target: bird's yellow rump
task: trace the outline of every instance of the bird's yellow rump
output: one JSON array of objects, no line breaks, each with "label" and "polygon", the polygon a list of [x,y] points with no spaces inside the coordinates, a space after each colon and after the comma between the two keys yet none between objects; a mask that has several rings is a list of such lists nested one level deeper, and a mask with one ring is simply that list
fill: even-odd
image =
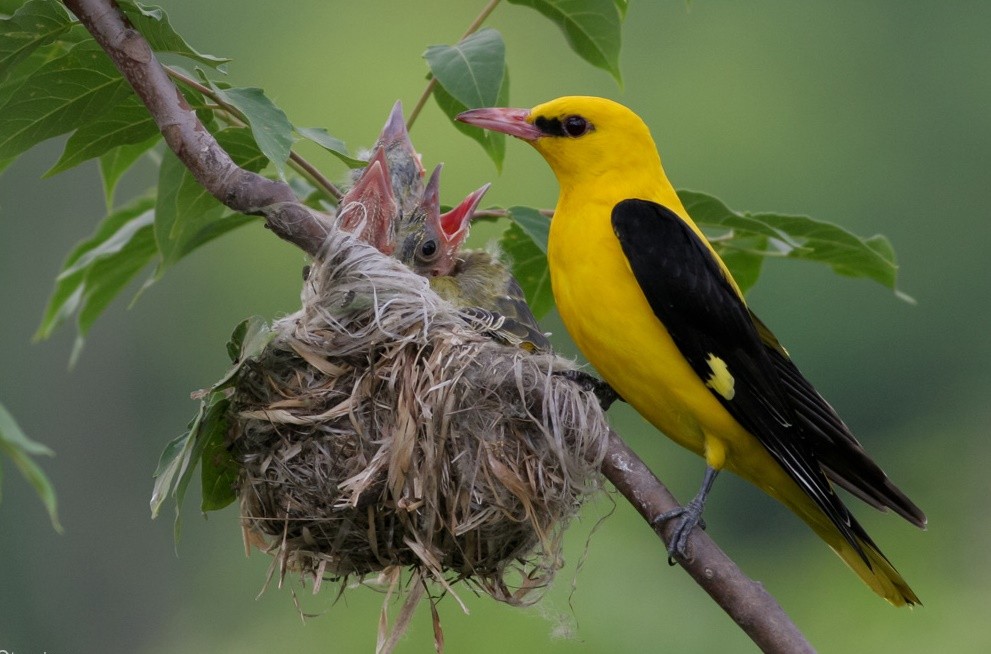
[{"label": "bird's yellow rump", "polygon": [[717,472],[727,468],[756,485],[800,516],[872,589],[894,605],[917,604],[919,599],[833,492],[834,482],[877,508],[893,510],[921,528],[927,523],[923,512],[886,478],[835,412],[802,375],[772,333],[750,310],[728,269],[686,211],[665,174],[649,129],[635,112],[604,98],[576,96],[556,99],[528,110],[496,108],[471,110],[458,117],[465,122],[527,140],[549,162],[561,189],[549,232],[548,257],[554,295],[563,322],[580,349],[617,393],[672,440],[706,458],[707,469],[701,491],[687,506],[660,519],[678,518],[671,551],[684,556],[689,533],[699,520],[705,499]]}]

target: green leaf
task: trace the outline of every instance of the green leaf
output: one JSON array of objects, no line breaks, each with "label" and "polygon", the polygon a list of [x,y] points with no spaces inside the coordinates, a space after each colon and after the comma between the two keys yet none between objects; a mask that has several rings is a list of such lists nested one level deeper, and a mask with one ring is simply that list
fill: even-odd
[{"label": "green leaf", "polygon": [[[189,171],[171,151],[167,150],[164,154],[159,173],[158,195],[155,210],[155,238],[162,258],[155,279],[160,278],[167,268],[210,240],[257,218],[231,213],[204,188],[200,185]],[[267,159],[259,150],[248,130],[244,128],[229,128],[215,134],[219,143],[242,168],[256,172],[263,168]]]},{"label": "green leaf", "polygon": [[263,217],[241,214],[227,211],[223,216],[203,226],[187,244],[187,254],[217,238],[229,232],[251,223],[263,221]]},{"label": "green leaf", "polygon": [[162,505],[170,495],[176,500],[176,515],[174,527],[174,539],[177,544],[181,533],[180,509],[184,495],[202,448],[201,444],[198,445],[196,437],[199,425],[205,417],[207,406],[204,400],[185,433],[169,442],[162,454],[155,475],[155,481],[150,506],[152,518],[157,518]]},{"label": "green leaf", "polygon": [[[158,464],[152,477],[159,478],[170,468],[177,457],[181,454],[187,439],[188,432],[183,433],[168,443],[160,456]],[[153,509],[153,518],[155,512]]]},{"label": "green leaf", "polygon": [[228,426],[227,415],[229,400],[223,391],[212,390],[202,399],[196,414],[189,424],[187,431],[169,443],[162,454],[156,471],[150,507],[153,519],[157,517],[164,502],[171,496],[175,502],[174,541],[178,544],[181,534],[181,509],[188,486],[195,472],[197,464],[203,464],[201,479],[203,483],[203,511],[222,508],[234,500],[233,482],[237,473],[237,465],[228,453],[226,461],[223,457],[216,457],[216,452],[207,459],[207,453],[219,446],[223,450]]},{"label": "green leaf", "polygon": [[74,365],[81,351],[83,341],[96,320],[137,274],[153,261],[157,253],[153,231],[153,218],[149,210],[133,222],[138,228],[127,242],[122,244],[119,251],[106,253],[92,263],[85,275],[85,283],[77,321],[78,336],[70,360],[70,366]]},{"label": "green leaf", "polygon": [[177,54],[214,68],[223,70],[223,65],[232,60],[228,58],[224,58],[198,52],[189,45],[173,28],[165,11],[160,7],[152,5],[146,5],[130,0],[118,0],[118,5],[122,8],[134,27],[138,29],[149,43],[152,49],[157,52],[169,52]]},{"label": "green leaf", "polygon": [[180,464],[172,489],[172,493],[176,504],[176,514],[174,526],[174,538],[176,545],[180,541],[181,531],[180,512],[187,488],[194,475],[197,465],[200,461],[205,443],[201,430],[204,424],[212,419],[211,411],[218,402],[226,404],[227,400],[217,393],[211,393],[201,402],[201,406],[190,426],[188,441],[184,446],[179,460]]},{"label": "green leaf", "polygon": [[14,462],[25,478],[33,487],[47,510],[54,529],[58,532],[62,531],[57,512],[57,500],[53,485],[41,469],[30,457],[34,455],[54,456],[52,450],[42,444],[32,440],[23,432],[13,417],[1,403],[0,405],[0,453]]},{"label": "green leaf", "polygon": [[546,255],[535,243],[533,239],[518,225],[513,223],[504,233],[500,241],[501,248],[511,259],[511,270],[524,291],[527,302],[536,318],[541,318],[555,305],[551,288],[549,270]]},{"label": "green leaf", "polygon": [[[212,402],[200,427],[200,433],[197,437],[203,441],[203,449],[201,457],[201,481],[202,487],[201,508],[203,512],[219,510],[227,506],[236,500],[235,486],[240,468],[227,446],[229,400],[225,399]],[[211,399],[220,394],[212,393]]]},{"label": "green leaf", "polygon": [[161,140],[161,135],[157,134],[151,138],[141,143],[117,146],[99,157],[99,165],[106,204],[108,211],[112,210],[114,206],[115,191],[118,183],[123,175],[147,152]]},{"label": "green leaf", "polygon": [[[497,170],[501,170],[506,148],[505,134],[481,129],[453,119],[456,116],[469,108],[460,102],[452,96],[440,85],[436,85],[433,92],[433,96],[441,110],[446,114],[456,129],[479,143],[494,162]],[[497,100],[494,104],[498,106],[506,106],[509,102],[509,72],[507,68],[503,77],[503,83]]]},{"label": "green leaf", "polygon": [[234,366],[214,385],[214,389],[226,388],[233,376],[247,360],[257,357],[265,348],[275,335],[275,333],[264,319],[259,316],[252,316],[238,324],[226,346],[227,352]]},{"label": "green leaf", "polygon": [[[241,128],[228,128],[217,133],[216,137],[219,143],[237,165],[248,171],[259,172],[267,165],[268,159],[259,149],[249,130]],[[187,243],[184,256],[220,236],[249,223],[264,220],[259,216],[247,215],[233,212],[225,208],[224,213],[219,219],[211,221],[202,226]]]},{"label": "green leaf", "polygon": [[219,144],[231,157],[235,164],[244,169],[256,173],[262,171],[269,161],[268,157],[259,147],[250,129],[239,127],[228,127],[217,132],[215,136]]},{"label": "green leaf", "polygon": [[0,160],[15,157],[41,141],[73,130],[99,117],[130,94],[131,90],[110,61],[95,42],[87,41],[74,46],[66,53],[45,64],[31,74],[19,87],[14,90],[0,109]]},{"label": "green leaf", "polygon": [[[699,225],[731,230],[730,237],[721,244],[723,248],[754,252],[754,247],[761,247],[756,252],[761,255],[813,261],[828,264],[837,274],[871,279],[893,290],[899,297],[908,301],[913,301],[896,288],[897,267],[892,246],[885,237],[878,235],[867,238],[859,237],[836,225],[807,217],[767,213],[737,213],[730,210],[717,198],[697,192],[681,190],[679,195],[689,213]],[[758,237],[763,237],[767,241],[754,241]]]},{"label": "green leaf", "polygon": [[136,273],[150,262],[156,253],[152,229],[154,199],[148,195],[137,199],[122,208],[107,215],[98,225],[94,235],[77,245],[70,254],[56,280],[56,285],[34,338],[38,340],[47,339],[57,327],[74,314],[80,313],[79,327],[81,339],[85,335],[93,321]]},{"label": "green leaf", "polygon": [[617,10],[619,11],[621,20],[625,20],[626,15],[628,10],[629,0],[614,0]]},{"label": "green leaf", "polygon": [[38,70],[65,55],[77,44],[83,41],[92,41],[92,38],[82,25],[76,23],[52,43],[34,49],[11,68],[6,70],[6,75],[0,75],[0,104],[4,103],[9,98],[13,96]]},{"label": "green leaf", "polygon": [[344,142],[331,135],[323,128],[318,128],[296,127],[295,130],[300,136],[317,144],[341,160],[344,164],[353,169],[362,168],[366,166],[368,162],[364,160],[356,158],[350,154]]},{"label": "green leaf", "polygon": [[250,327],[250,321],[258,317],[254,316],[243,321],[236,326],[226,346],[227,353],[232,363],[237,363],[240,358],[241,349],[247,332]]},{"label": "green leaf", "polygon": [[165,150],[159,171],[158,190],[155,214],[154,232],[161,259],[156,278],[190,251],[192,243],[201,229],[213,222],[221,219],[225,208],[203,187],[196,180],[181,161],[169,150]]},{"label": "green leaf", "polygon": [[[162,506],[172,492],[173,485],[184,469],[188,469],[188,462],[191,458],[194,442],[191,437],[191,432],[187,430],[168,444],[162,454],[154,477],[155,481],[150,502],[151,515],[153,519],[157,518]],[[198,414],[196,419],[200,419]]]},{"label": "green leaf", "polygon": [[761,236],[756,236],[747,238],[735,237],[729,242],[717,240],[712,244],[731,272],[742,292],[746,293],[754,286],[759,279],[768,245],[767,237]]},{"label": "green leaf", "polygon": [[285,165],[290,155],[293,142],[292,132],[293,128],[285,113],[278,107],[258,88],[239,88],[221,89],[213,84],[214,91],[226,102],[235,107],[243,114],[262,153],[275,165],[281,179],[285,180]]},{"label": "green leaf", "polygon": [[50,44],[74,26],[72,18],[59,3],[48,0],[31,0],[22,5],[10,18],[0,21],[0,80],[5,79],[14,66],[30,55],[39,47]]},{"label": "green leaf", "polygon": [[468,108],[489,107],[497,104],[505,73],[505,46],[499,31],[487,27],[466,37],[454,46],[430,46],[423,55],[433,76],[449,95]]},{"label": "green leaf", "polygon": [[14,418],[5,407],[3,404],[0,404],[0,440],[8,445],[15,447],[26,454],[33,455],[54,456],[54,452],[46,446],[29,438],[21,429]]},{"label": "green leaf", "polygon": [[247,360],[260,354],[275,334],[261,317],[254,316],[243,321],[234,329],[226,348],[235,365],[208,391],[204,393],[198,411],[190,423],[187,431],[169,443],[164,450],[155,473],[155,483],[150,504],[153,518],[157,516],[163,503],[171,495],[176,501],[175,541],[179,541],[181,529],[180,512],[186,489],[197,464],[202,464],[201,481],[203,490],[201,507],[203,511],[218,510],[236,500],[234,487],[239,467],[225,447],[229,426],[228,415],[229,407],[228,390],[233,384],[236,374]]},{"label": "green leaf", "polygon": [[45,178],[73,167],[92,158],[99,157],[119,146],[140,144],[150,142],[151,138],[159,134],[158,128],[147,109],[136,96],[131,96],[94,120],[83,125],[72,134],[67,141],[63,152],[57,163],[45,173]]},{"label": "green leaf", "polygon": [[232,361],[233,365],[221,379],[216,382],[211,389],[215,391],[230,388],[236,374],[247,360],[257,358],[274,337],[276,333],[261,316],[252,316],[240,323],[233,332],[226,346],[227,352]]},{"label": "green leaf", "polygon": [[538,11],[558,25],[565,35],[567,42],[576,53],[594,66],[601,68],[611,73],[618,83],[622,84],[619,62],[621,39],[621,22],[626,10],[621,6],[626,4],[617,0],[509,0],[510,3],[530,7]]},{"label": "green leaf", "polygon": [[514,206],[508,209],[509,217],[513,220],[544,254],[546,254],[550,225],[550,218],[541,214],[538,210],[530,207]]}]

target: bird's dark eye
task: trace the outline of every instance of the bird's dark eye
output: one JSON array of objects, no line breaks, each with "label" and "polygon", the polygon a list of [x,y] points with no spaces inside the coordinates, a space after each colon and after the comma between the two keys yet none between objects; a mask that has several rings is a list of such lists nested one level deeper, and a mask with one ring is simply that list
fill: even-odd
[{"label": "bird's dark eye", "polygon": [[586,119],[581,116],[576,115],[572,115],[565,118],[563,122],[563,128],[566,134],[571,137],[580,137],[589,131],[590,125]]},{"label": "bird's dark eye", "polygon": [[433,256],[437,251],[437,245],[436,241],[432,239],[429,239],[422,243],[420,250],[420,255],[425,258],[429,258]]}]

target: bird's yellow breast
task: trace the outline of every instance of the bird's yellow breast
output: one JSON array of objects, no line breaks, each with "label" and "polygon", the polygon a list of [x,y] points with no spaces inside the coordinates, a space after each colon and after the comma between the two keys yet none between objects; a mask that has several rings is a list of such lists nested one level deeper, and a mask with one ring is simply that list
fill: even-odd
[{"label": "bird's yellow breast", "polygon": [[651,309],[633,274],[611,225],[612,202],[586,198],[582,203],[571,203],[563,196],[552,219],[548,254],[554,294],[563,322],[582,352],[612,387],[642,415],[671,438],[683,446],[705,456],[715,467],[722,467],[728,443],[715,435],[736,434],[741,428],[716,399],[681,354],[664,326]]}]

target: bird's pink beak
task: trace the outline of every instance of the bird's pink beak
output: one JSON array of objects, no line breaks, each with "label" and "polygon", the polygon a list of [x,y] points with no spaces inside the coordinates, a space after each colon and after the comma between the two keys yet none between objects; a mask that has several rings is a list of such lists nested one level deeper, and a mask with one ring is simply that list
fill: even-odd
[{"label": "bird's pink beak", "polygon": [[469,225],[474,213],[491,184],[488,183],[469,195],[457,206],[440,216],[440,225],[443,236],[448,243],[456,241],[460,244],[467,236]]},{"label": "bird's pink beak", "polygon": [[439,192],[440,176],[443,164],[438,164],[433,170],[429,178],[423,193],[420,203],[420,207],[426,215],[426,221],[439,225],[440,221],[440,201]]},{"label": "bird's pink beak", "polygon": [[378,143],[385,145],[397,140],[407,140],[409,138],[404,119],[401,101],[397,101],[394,105],[386,122],[378,138]]},{"label": "bird's pink beak", "polygon": [[479,108],[463,112],[456,117],[457,120],[477,127],[507,134],[528,141],[533,141],[543,136],[542,132],[527,120],[530,114],[529,109],[509,108]]},{"label": "bird's pink beak", "polygon": [[377,140],[377,147],[385,149],[398,145],[406,150],[406,154],[414,161],[421,178],[425,173],[420,158],[411,141],[405,122],[401,101],[397,101],[394,106]]},{"label": "bird's pink beak", "polygon": [[391,254],[395,246],[392,225],[394,216],[398,210],[390,179],[388,163],[385,158],[383,148],[377,148],[358,181],[349,190],[342,199],[340,205],[340,227],[374,246],[385,254]]}]

